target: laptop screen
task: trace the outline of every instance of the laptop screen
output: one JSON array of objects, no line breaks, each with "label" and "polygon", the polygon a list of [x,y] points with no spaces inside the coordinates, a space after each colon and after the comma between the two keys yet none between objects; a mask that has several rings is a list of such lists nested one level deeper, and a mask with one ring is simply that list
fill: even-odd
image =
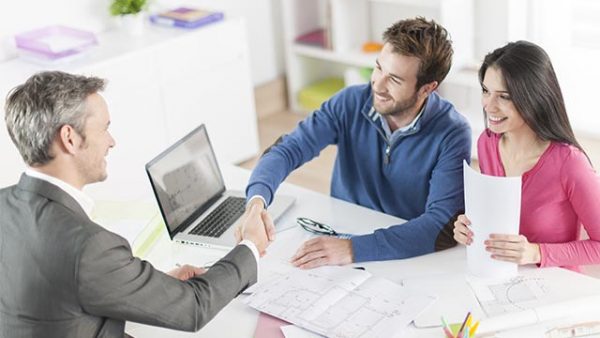
[{"label": "laptop screen", "polygon": [[209,208],[220,196],[226,189],[211,145],[204,125],[201,125],[162,153],[145,166],[150,179],[162,213],[172,238],[177,231],[182,231],[203,212]]}]

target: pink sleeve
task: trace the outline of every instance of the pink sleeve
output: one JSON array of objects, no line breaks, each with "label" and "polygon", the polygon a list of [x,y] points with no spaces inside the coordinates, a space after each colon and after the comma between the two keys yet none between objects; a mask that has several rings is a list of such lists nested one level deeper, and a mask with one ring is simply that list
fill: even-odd
[{"label": "pink sleeve", "polygon": [[579,223],[583,225],[589,236],[588,240],[579,240],[563,243],[540,243],[541,257],[540,267],[557,266],[574,266],[600,263],[600,179],[596,174],[585,155],[577,150],[573,150],[561,169],[561,183],[575,212],[579,219]]}]

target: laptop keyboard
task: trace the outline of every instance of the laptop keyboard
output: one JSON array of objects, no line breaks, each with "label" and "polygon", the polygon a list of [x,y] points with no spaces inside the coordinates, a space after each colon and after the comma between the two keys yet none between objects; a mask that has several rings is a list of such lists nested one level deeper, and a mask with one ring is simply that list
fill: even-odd
[{"label": "laptop keyboard", "polygon": [[245,212],[245,198],[235,197],[230,196],[225,200],[216,208],[193,229],[190,234],[212,237],[219,237]]}]

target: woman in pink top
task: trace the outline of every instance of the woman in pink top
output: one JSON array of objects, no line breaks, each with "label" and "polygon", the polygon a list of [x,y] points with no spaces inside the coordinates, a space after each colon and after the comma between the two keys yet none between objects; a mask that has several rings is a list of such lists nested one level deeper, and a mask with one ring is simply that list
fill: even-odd
[{"label": "woman in pink top", "polygon": [[[478,140],[478,155],[481,172],[493,176],[522,176],[522,196],[520,222],[520,235],[492,234],[484,243],[492,258],[520,264],[537,264],[542,267],[559,266],[577,270],[579,265],[600,264],[600,181],[582,148],[576,140],[568,119],[560,87],[549,58],[542,48],[529,42],[520,41],[508,44],[487,55],[479,71],[479,78],[482,89],[482,104],[487,127]],[[467,245],[473,242],[473,233],[470,228],[470,222],[465,215],[460,215],[454,225],[454,237],[457,242]],[[581,225],[586,229],[590,239],[580,240]]]}]

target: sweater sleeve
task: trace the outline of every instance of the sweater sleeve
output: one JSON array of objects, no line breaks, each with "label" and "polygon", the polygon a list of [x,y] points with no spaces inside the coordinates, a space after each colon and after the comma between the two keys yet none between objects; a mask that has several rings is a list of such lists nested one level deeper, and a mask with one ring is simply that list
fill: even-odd
[{"label": "sweater sleeve", "polygon": [[559,266],[574,266],[600,263],[600,209],[597,204],[600,199],[600,179],[592,168],[584,154],[574,149],[561,168],[561,183],[571,205],[579,221],[578,225],[582,224],[589,236],[587,240],[579,240],[563,243],[540,243],[541,258],[540,267]]},{"label": "sweater sleeve", "polygon": [[289,134],[282,137],[279,143],[272,146],[261,158],[252,173],[246,189],[246,195],[248,199],[256,195],[262,196],[268,205],[272,203],[273,195],[279,186],[292,171],[319,155],[320,151],[330,144],[337,143],[340,124],[339,111],[348,110],[347,105],[343,105],[340,101],[344,98],[345,92],[341,91],[333,98],[327,101],[317,110],[304,120]]},{"label": "sweater sleeve", "polygon": [[437,163],[432,173],[429,183],[429,192],[425,212],[419,216],[410,220],[405,223],[378,230],[371,234],[352,237],[352,247],[355,262],[409,258],[434,252],[436,239],[449,219],[455,215],[457,211],[464,210],[463,177],[462,160],[470,160],[471,144],[471,132],[468,125],[461,125],[446,137],[441,148]]}]

